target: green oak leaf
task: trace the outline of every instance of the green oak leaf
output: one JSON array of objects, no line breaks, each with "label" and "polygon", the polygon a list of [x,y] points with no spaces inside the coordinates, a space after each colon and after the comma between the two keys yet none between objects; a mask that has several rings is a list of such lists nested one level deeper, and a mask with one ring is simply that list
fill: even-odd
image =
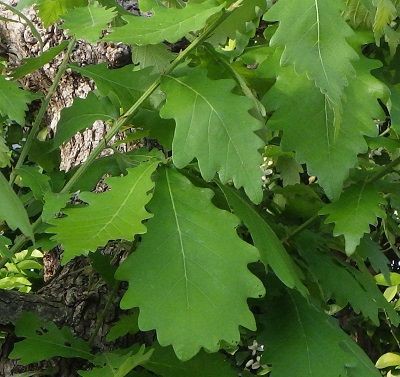
[{"label": "green oak leaf", "polygon": [[235,229],[238,224],[237,219],[230,213],[214,207],[211,202],[213,194],[209,189],[194,187],[187,178],[172,168],[160,169],[153,198],[149,206],[155,216],[147,224],[147,232],[136,250],[121,264],[116,273],[116,279],[129,281],[129,287],[121,301],[121,307],[125,309],[139,307],[139,328],[143,331],[156,329],[159,343],[163,346],[172,345],[179,359],[188,360],[199,352],[202,347],[211,352],[217,352],[223,340],[229,344],[235,344],[240,340],[239,325],[255,330],[255,321],[246,301],[248,297],[258,297],[264,295],[264,288],[261,282],[249,271],[247,265],[252,262],[256,262],[259,256],[256,249],[239,238]]},{"label": "green oak leaf", "polygon": [[338,200],[323,207],[319,213],[323,215],[327,215],[326,223],[334,223],[334,235],[337,236],[343,235],[345,239],[345,250],[347,255],[353,254],[365,233],[369,233],[371,225],[376,223],[377,217],[384,218],[386,214],[382,207],[386,202],[380,193],[378,188],[372,184],[364,183],[361,182],[352,186],[344,191]]},{"label": "green oak leaf", "polygon": [[300,163],[306,163],[309,174],[317,176],[320,184],[329,198],[336,199],[340,196],[344,181],[348,176],[349,170],[357,164],[357,154],[367,152],[368,147],[364,136],[377,136],[378,132],[374,119],[382,119],[384,115],[377,99],[385,97],[387,89],[385,85],[371,75],[370,71],[377,68],[377,63],[362,57],[356,64],[357,72],[357,79],[353,79],[345,91],[346,100],[343,105],[343,113],[340,119],[334,117],[327,98],[323,95],[305,75],[297,75],[292,68],[282,69],[278,75],[276,83],[263,100],[269,111],[275,111],[268,124],[271,129],[284,131],[281,143],[283,151],[296,151],[296,160]]},{"label": "green oak leaf", "polygon": [[28,59],[23,59],[22,64],[18,67],[13,70],[11,74],[14,79],[18,79],[23,77],[41,68],[46,64],[50,62],[67,47],[69,41],[64,41],[60,43],[60,44],[45,51],[40,55],[36,57],[26,58]]},{"label": "green oak leaf", "polygon": [[379,41],[381,37],[385,34],[385,30],[397,16],[397,10],[395,6],[391,0],[374,0],[373,2],[376,7],[375,19],[374,20],[373,29],[376,41],[379,46]]},{"label": "green oak leaf", "polygon": [[12,230],[18,228],[27,236],[33,239],[33,234],[32,227],[29,220],[28,215],[20,199],[13,190],[6,179],[0,171],[0,220],[4,220]]},{"label": "green oak leaf", "polygon": [[84,341],[74,336],[69,328],[65,327],[59,329],[53,322],[45,322],[35,314],[31,312],[23,312],[16,324],[15,335],[26,339],[16,343],[9,357],[12,359],[17,359],[20,364],[25,365],[49,359],[56,356],[67,358],[75,358],[77,357],[89,360],[93,359],[93,355],[91,354],[89,345]]},{"label": "green oak leaf", "polygon": [[38,0],[37,3],[38,13],[41,20],[44,26],[47,27],[60,19],[60,17],[67,13],[71,9],[78,7],[82,7],[88,4],[88,0]]},{"label": "green oak leaf", "polygon": [[257,151],[263,147],[263,142],[254,132],[263,128],[261,121],[253,117],[249,112],[254,106],[253,101],[247,97],[231,93],[236,85],[233,79],[212,80],[207,77],[207,72],[200,68],[195,68],[183,77],[166,76],[163,80],[161,86],[166,95],[166,103],[159,113],[164,118],[174,118],[176,122],[175,132],[172,146],[174,163],[178,168],[182,168],[197,158],[201,174],[205,180],[212,180],[217,172],[223,184],[232,179],[236,188],[244,187],[246,193],[253,202],[258,203],[262,201],[262,172],[260,166],[262,161],[261,154]]},{"label": "green oak leaf", "polygon": [[364,273],[353,267],[340,261],[330,250],[326,250],[325,244],[326,240],[321,237],[320,244],[314,242],[313,238],[317,236],[310,232],[302,232],[295,240],[297,249],[307,264],[307,269],[315,282],[320,285],[321,289],[324,294],[323,298],[327,301],[333,298],[339,306],[344,307],[349,303],[357,313],[361,312],[365,318],[369,318],[376,326],[379,326],[379,310],[383,309],[395,319],[396,314],[390,304],[386,300],[376,285],[364,284],[362,277]]},{"label": "green oak leaf", "polygon": [[189,2],[183,9],[173,8],[157,7],[153,9],[151,17],[125,16],[121,17],[128,23],[120,27],[114,28],[112,32],[103,39],[107,41],[122,42],[128,44],[141,45],[158,44],[164,41],[175,43],[191,31],[197,31],[201,29],[205,26],[208,19],[213,15],[221,11],[224,5],[220,5],[214,0],[206,0],[200,3],[195,3]]},{"label": "green oak leaf", "polygon": [[271,377],[287,377],[290,365],[290,377],[309,377],[322,376],[327,377],[350,376],[377,377],[382,376],[358,345],[334,323],[332,318],[309,303],[300,295],[293,291],[285,290],[284,294],[268,301],[268,309],[264,319],[265,331],[260,337],[261,343],[267,345],[262,357],[262,362],[272,364],[272,370]]},{"label": "green oak leaf", "polygon": [[88,42],[93,43],[97,42],[100,38],[102,30],[106,29],[109,23],[116,17],[117,13],[114,8],[107,8],[101,6],[96,2],[85,7],[80,7],[71,9],[62,17],[64,21],[61,27],[65,30],[68,30],[68,34],[73,36],[78,39],[82,39]]},{"label": "green oak leaf", "polygon": [[70,198],[70,194],[66,193],[63,194],[59,193],[54,193],[50,191],[44,193],[43,199],[44,203],[41,217],[44,222],[52,219],[65,207],[67,203]]},{"label": "green oak leaf", "polygon": [[15,121],[21,125],[24,125],[25,113],[28,109],[27,104],[33,100],[38,97],[31,93],[20,88],[16,82],[9,80],[7,80],[4,76],[0,75],[0,115],[7,117],[11,120]]},{"label": "green oak leaf", "polygon": [[254,243],[260,253],[261,260],[264,264],[266,268],[270,266],[280,280],[290,288],[297,288],[303,295],[307,295],[307,289],[302,282],[300,277],[299,270],[292,259],[283,246],[281,242],[269,225],[256,210],[255,208],[242,197],[238,191],[226,186],[220,186],[229,204],[232,208],[234,212],[244,223],[249,230]]},{"label": "green oak leaf", "polygon": [[146,232],[146,227],[142,222],[152,216],[146,211],[145,206],[151,198],[149,191],[153,189],[154,185],[151,176],[159,162],[154,162],[143,163],[136,167],[127,169],[128,175],[121,177],[111,177],[104,180],[111,190],[100,194],[84,192],[79,195],[80,199],[89,205],[77,208],[69,208],[64,210],[66,217],[50,220],[49,223],[53,225],[47,232],[56,234],[51,238],[63,246],[64,250],[63,259],[64,264],[79,255],[85,255],[89,252],[94,252],[98,247],[103,246],[110,240],[115,240],[119,239],[132,240],[135,234],[142,234]]},{"label": "green oak leaf", "polygon": [[94,358],[93,363],[97,366],[89,371],[78,371],[79,375],[83,377],[103,377],[107,376],[114,377],[125,377],[131,370],[140,365],[146,364],[153,354],[153,349],[145,353],[145,348],[143,345],[138,351],[132,350],[124,353],[118,350],[111,352],[106,352],[99,355]]},{"label": "green oak leaf", "polygon": [[119,111],[107,97],[98,97],[91,91],[86,98],[75,98],[71,106],[63,109],[61,112],[60,119],[57,125],[56,133],[53,140],[53,144],[52,148],[55,149],[68,140],[78,132],[86,129],[92,126],[95,121],[100,120],[104,121],[117,119],[119,115]]},{"label": "green oak leaf", "polygon": [[202,351],[190,360],[183,362],[178,359],[174,353],[171,347],[162,347],[156,345],[151,359],[146,363],[145,368],[159,376],[166,377],[237,377],[238,373],[232,366],[228,359],[220,353],[212,353],[212,354]]},{"label": "green oak leaf", "polygon": [[108,333],[106,337],[107,341],[114,341],[120,337],[129,334],[135,334],[139,331],[138,324],[138,313],[137,309],[131,314],[121,316],[117,322],[112,326]]},{"label": "green oak leaf", "polygon": [[21,180],[19,184],[23,187],[29,187],[31,190],[35,199],[39,200],[43,200],[45,193],[51,191],[50,182],[50,177],[42,173],[38,167],[34,166],[23,165],[19,168],[15,170]]},{"label": "green oak leaf", "polygon": [[175,57],[176,55],[169,50],[165,44],[156,44],[152,45],[138,46],[133,47],[132,58],[133,63],[139,65],[140,69],[151,67],[155,73],[163,73],[170,63]]},{"label": "green oak leaf", "polygon": [[0,168],[2,168],[6,167],[10,165],[11,157],[11,152],[6,143],[5,139],[1,136],[1,131],[0,134]]},{"label": "green oak leaf", "polygon": [[[233,40],[237,39],[238,34],[245,34],[247,31],[247,23],[259,18],[259,14],[261,14],[266,10],[267,4],[265,0],[246,0],[230,14],[226,19],[222,21],[207,40],[214,45],[225,45],[229,39]],[[228,6],[235,2],[234,0],[230,0],[226,2]],[[219,1],[221,4],[223,1]]]},{"label": "green oak leaf", "polygon": [[149,87],[155,79],[155,76],[152,72],[152,68],[143,69],[139,71],[134,71],[135,67],[134,65],[128,65],[118,69],[109,69],[106,64],[102,64],[92,65],[88,65],[84,67],[70,66],[73,70],[95,81],[97,89],[101,94],[110,98],[112,102],[118,104],[125,111],[129,109]]},{"label": "green oak leaf", "polygon": [[281,59],[281,65],[294,64],[296,72],[305,74],[310,77],[326,96],[328,103],[336,107],[341,104],[343,91],[348,82],[348,78],[354,75],[353,61],[357,60],[357,55],[346,39],[351,37],[354,33],[341,16],[342,0],[305,0],[301,1],[279,0],[266,14],[264,19],[268,21],[279,21],[279,26],[271,40],[271,45],[285,47]]}]

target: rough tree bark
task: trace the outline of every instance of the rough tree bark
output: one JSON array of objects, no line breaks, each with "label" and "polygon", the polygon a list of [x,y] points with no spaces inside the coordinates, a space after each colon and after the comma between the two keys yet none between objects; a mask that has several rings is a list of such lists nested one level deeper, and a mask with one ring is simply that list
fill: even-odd
[{"label": "rough tree bark", "polygon": [[[104,342],[104,337],[110,325],[118,316],[118,303],[122,292],[120,290],[110,298],[112,292],[104,281],[91,267],[90,263],[84,258],[77,259],[61,269],[58,251],[51,251],[44,257],[45,277],[46,282],[42,289],[32,295],[0,290],[0,330],[9,334],[0,349],[0,376],[9,376],[29,370],[48,370],[49,366],[54,370],[53,374],[62,377],[76,376],[77,367],[83,364],[56,359],[50,363],[38,364],[27,368],[19,366],[14,361],[10,361],[7,357],[16,339],[13,334],[13,325],[21,312],[27,310],[35,312],[45,319],[53,321],[58,325],[69,325],[78,336],[88,339],[93,336],[93,332],[99,327],[93,341],[94,346],[101,350],[113,346]],[[22,23],[0,21],[0,38],[2,55],[7,57],[9,66],[18,66],[24,58],[39,55],[39,46],[29,29]],[[93,83],[72,72],[67,72],[62,79],[58,90],[52,98],[45,120],[50,132],[54,132],[62,108],[70,105],[75,97],[85,97],[94,87]],[[127,46],[102,44],[90,45],[82,42],[78,44],[70,59],[80,64],[89,64],[106,62],[113,67],[119,67],[130,62],[130,51]],[[97,121],[91,129],[75,136],[61,151],[61,169],[68,170],[85,160],[91,151],[102,138],[106,130],[106,124]],[[23,79],[20,84],[34,91],[47,91],[62,59],[62,55],[45,67]],[[25,15],[34,22],[45,44],[45,50],[56,45],[66,38],[61,29],[54,25],[44,30],[34,10],[31,8],[24,11]],[[119,1],[127,10],[137,12],[136,1]],[[103,323],[97,323],[98,314],[103,311],[109,298],[112,303],[104,316]],[[18,19],[15,15],[0,6],[0,15],[7,18]],[[8,4],[15,5],[18,1],[6,0]],[[124,250],[116,250],[122,255]]]}]

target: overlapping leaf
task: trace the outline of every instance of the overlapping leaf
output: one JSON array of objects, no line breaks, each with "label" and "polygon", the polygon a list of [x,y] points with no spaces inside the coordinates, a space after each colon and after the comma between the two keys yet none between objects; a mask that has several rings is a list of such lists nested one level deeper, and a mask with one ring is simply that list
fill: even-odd
[{"label": "overlapping leaf", "polygon": [[125,177],[112,177],[105,179],[110,190],[101,194],[86,192],[80,194],[80,199],[87,203],[86,207],[64,209],[65,217],[48,221],[55,226],[48,231],[54,234],[53,239],[64,247],[63,263],[67,262],[76,256],[86,254],[90,251],[94,252],[99,247],[104,245],[110,240],[115,240],[119,239],[132,240],[135,234],[145,234],[146,228],[142,221],[149,218],[150,214],[146,211],[145,206],[151,198],[149,191],[153,189],[154,185],[151,176],[159,162],[142,163],[138,167],[127,169],[128,173]]},{"label": "overlapping leaf", "polygon": [[308,303],[305,299],[295,292],[287,290],[283,295],[268,302],[268,309],[265,321],[266,332],[260,338],[267,346],[262,358],[263,362],[272,364],[272,370],[271,377],[287,377],[289,365],[291,377],[309,377],[322,376],[327,377],[350,376],[377,377],[381,375],[369,359],[353,340],[338,327],[329,316]]},{"label": "overlapping leaf", "polygon": [[167,46],[164,44],[154,44],[156,45],[134,46],[132,53],[132,59],[134,64],[138,64],[141,69],[149,67],[152,67],[153,71],[157,73],[163,73],[165,69],[175,57],[175,54],[168,50]]},{"label": "overlapping leaf", "polygon": [[129,287],[121,302],[121,308],[139,307],[139,328],[144,331],[156,329],[159,343],[163,346],[172,345],[178,357],[182,360],[186,360],[198,353],[201,347],[212,352],[219,350],[221,340],[234,345],[240,338],[238,326],[255,329],[255,322],[246,302],[247,298],[262,296],[264,292],[262,284],[248,269],[247,264],[257,260],[258,254],[256,249],[239,238],[235,229],[238,224],[237,220],[232,214],[218,209],[211,204],[212,194],[210,190],[193,186],[190,181],[174,169],[168,168],[160,170],[153,198],[149,207],[155,216],[147,224],[148,230],[137,250],[126,259],[117,271],[116,278],[129,281]]},{"label": "overlapping leaf", "polygon": [[18,228],[27,236],[33,239],[33,233],[31,225],[26,211],[21,201],[12,189],[8,182],[0,171],[0,220],[4,220],[12,230]]},{"label": "overlapping leaf", "polygon": [[172,43],[176,42],[192,31],[196,31],[204,27],[208,19],[219,11],[224,7],[214,0],[206,0],[200,3],[190,2],[182,9],[160,7],[154,8],[152,17],[124,16],[123,18],[128,24],[114,29],[111,34],[105,37],[104,40],[138,45],[157,44],[166,41]]},{"label": "overlapping leaf", "polygon": [[118,110],[111,102],[108,98],[99,98],[91,91],[85,99],[75,98],[73,103],[70,107],[64,108],[61,112],[60,119],[57,125],[57,130],[53,142],[53,148],[57,148],[62,144],[67,141],[78,132],[92,126],[96,120],[112,120],[117,118],[119,114]]},{"label": "overlapping leaf", "polygon": [[117,69],[108,69],[106,64],[99,64],[95,65],[89,65],[84,67],[72,66],[72,69],[85,76],[95,81],[97,88],[102,95],[107,96],[115,103],[120,105],[121,108],[125,111],[130,108],[133,104],[148,88],[154,80],[154,76],[151,68],[143,69],[139,71],[134,71],[134,66],[130,65]]},{"label": "overlapping leaf", "polygon": [[285,48],[281,60],[282,65],[294,64],[296,71],[300,73],[304,73],[311,78],[326,96],[328,102],[336,107],[341,104],[343,91],[348,82],[348,78],[354,75],[352,61],[357,60],[357,55],[346,39],[353,35],[353,31],[346,23],[341,15],[342,1],[338,0],[325,1],[321,0],[306,0],[300,1],[280,0],[266,13],[265,19],[269,21],[279,21],[279,26],[271,41],[272,46],[280,46]]},{"label": "overlapping leaf", "polygon": [[9,357],[12,359],[18,359],[20,364],[25,365],[41,361],[57,356],[68,358],[73,358],[77,357],[90,360],[93,358],[88,344],[84,341],[74,336],[69,328],[64,327],[59,330],[53,322],[45,322],[34,314],[30,312],[24,312],[16,323],[15,335],[26,339],[16,343]]},{"label": "overlapping leaf", "polygon": [[340,119],[335,118],[328,100],[305,75],[298,75],[290,68],[282,69],[275,85],[267,94],[265,98],[265,103],[269,110],[276,110],[268,124],[272,129],[284,131],[281,143],[283,150],[296,152],[296,158],[299,163],[306,163],[309,174],[316,175],[319,183],[324,189],[328,197],[338,199],[344,182],[347,177],[350,169],[357,164],[357,155],[367,151],[367,144],[363,136],[377,136],[377,130],[374,119],[382,119],[384,115],[377,99],[386,97],[386,87],[370,74],[371,70],[377,67],[376,63],[365,58],[361,58],[357,65],[357,79],[351,81],[345,92],[346,101],[343,105],[343,113]]},{"label": "overlapping leaf", "polygon": [[268,223],[261,216],[238,192],[226,186],[221,188],[229,204],[233,209],[235,214],[242,220],[249,230],[255,245],[260,252],[261,260],[267,269],[269,265],[281,281],[290,288],[297,288],[302,294],[307,295],[307,290],[299,277],[299,270]]},{"label": "overlapping leaf", "polygon": [[155,346],[155,349],[151,359],[146,363],[145,368],[160,376],[165,377],[237,377],[238,373],[232,367],[230,363],[222,354],[218,353],[210,354],[203,351],[190,360],[185,362],[180,361],[175,355],[173,351],[170,347],[163,347]]},{"label": "overlapping leaf", "polygon": [[385,202],[377,187],[372,184],[364,183],[360,183],[350,187],[343,192],[338,201],[327,205],[321,209],[320,214],[327,215],[326,223],[335,223],[334,232],[335,236],[343,235],[345,239],[345,250],[348,255],[353,254],[361,239],[364,235],[370,231],[369,226],[375,224],[378,217],[385,217],[385,211],[381,208]]},{"label": "overlapping leaf", "polygon": [[143,345],[136,353],[134,349],[126,353],[115,351],[101,354],[95,357],[93,361],[96,365],[96,367],[89,371],[78,371],[79,375],[83,377],[103,377],[107,376],[114,377],[124,377],[130,373],[132,369],[140,365],[146,364],[150,358],[153,352],[153,349],[145,353],[145,349]]},{"label": "overlapping leaf", "polygon": [[246,193],[253,202],[258,203],[262,200],[261,174],[261,156],[258,150],[263,146],[263,142],[254,132],[262,128],[263,124],[248,113],[255,105],[249,98],[231,93],[236,84],[232,79],[216,80],[210,80],[204,70],[198,68],[193,70],[183,77],[167,76],[162,83],[162,90],[166,93],[167,101],[160,113],[163,118],[175,118],[176,125],[173,143],[173,161],[178,168],[183,168],[195,158],[197,158],[202,176],[209,181],[218,173],[223,184],[232,179],[236,188],[244,187]]},{"label": "overlapping leaf", "polygon": [[31,93],[20,88],[19,88],[18,84],[10,80],[7,80],[4,76],[0,75],[0,115],[7,117],[11,120],[15,121],[21,125],[24,125],[25,113],[28,109],[27,104],[37,97]]},{"label": "overlapping leaf", "polygon": [[107,8],[101,6],[96,2],[85,7],[74,8],[68,11],[63,17],[64,22],[62,26],[63,29],[68,30],[68,34],[74,36],[78,39],[82,39],[91,43],[94,43],[98,41],[101,35],[102,30],[106,29],[108,25],[114,18],[117,14],[114,8]]}]

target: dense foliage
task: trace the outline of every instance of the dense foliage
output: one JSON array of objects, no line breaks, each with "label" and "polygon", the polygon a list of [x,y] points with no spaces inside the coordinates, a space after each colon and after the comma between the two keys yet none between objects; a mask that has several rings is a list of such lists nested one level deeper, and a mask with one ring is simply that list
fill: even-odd
[{"label": "dense foliage", "polygon": [[[10,70],[5,60],[0,79],[0,288],[29,293],[41,286],[42,255],[60,245],[63,265],[80,256],[101,255],[109,241],[123,240],[130,255],[107,266],[92,265],[114,288],[127,281],[127,288],[119,305],[125,312],[106,335],[109,342],[127,333],[155,331],[155,343],[97,352],[88,341],[76,337],[68,327],[60,328],[26,311],[17,322],[14,330],[19,339],[9,357],[24,366],[54,357],[87,359],[80,376],[243,376],[255,374],[277,377],[362,377],[395,376],[400,365],[398,324],[400,275],[388,268],[397,265],[400,199],[400,63],[399,0],[280,0],[276,2],[261,0],[138,0],[143,16],[130,14],[113,0],[22,0],[16,9],[1,3],[17,16],[25,7],[34,5],[44,26],[59,23],[69,39]],[[50,100],[67,69],[93,80],[97,88],[84,99],[76,98],[71,106],[63,109],[53,139],[46,131],[44,116]],[[134,63],[112,70],[104,64],[81,66],[70,62],[71,52],[79,39],[92,43],[103,41],[130,44]],[[107,133],[83,164],[68,173],[59,170],[60,150],[77,132],[82,132],[99,119],[109,124]],[[17,81],[61,55],[63,59],[48,93],[31,93]],[[156,148],[119,152],[118,144],[151,139]],[[107,190],[94,190],[100,180]],[[373,345],[364,351],[356,342]],[[101,155],[106,148],[113,151],[108,157]],[[32,24],[32,35],[41,38]],[[113,138],[123,132],[123,141]]]}]

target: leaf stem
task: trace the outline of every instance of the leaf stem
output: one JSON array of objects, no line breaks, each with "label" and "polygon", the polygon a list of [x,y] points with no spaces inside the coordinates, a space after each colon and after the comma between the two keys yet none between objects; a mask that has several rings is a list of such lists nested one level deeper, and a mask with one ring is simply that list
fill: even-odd
[{"label": "leaf stem", "polygon": [[371,178],[367,180],[367,183],[375,182],[376,181],[392,171],[396,166],[400,164],[400,157],[398,157],[385,166],[378,172],[374,174]]},{"label": "leaf stem", "polygon": [[61,78],[64,74],[67,68],[68,61],[71,53],[75,45],[75,39],[71,39],[69,43],[62,62],[57,72],[53,82],[43,102],[42,103],[36,118],[29,133],[18,160],[10,176],[10,180],[9,181],[11,185],[14,183],[16,176],[16,171],[24,162],[36,137],[40,127],[42,121],[51,99],[56,90]]}]

